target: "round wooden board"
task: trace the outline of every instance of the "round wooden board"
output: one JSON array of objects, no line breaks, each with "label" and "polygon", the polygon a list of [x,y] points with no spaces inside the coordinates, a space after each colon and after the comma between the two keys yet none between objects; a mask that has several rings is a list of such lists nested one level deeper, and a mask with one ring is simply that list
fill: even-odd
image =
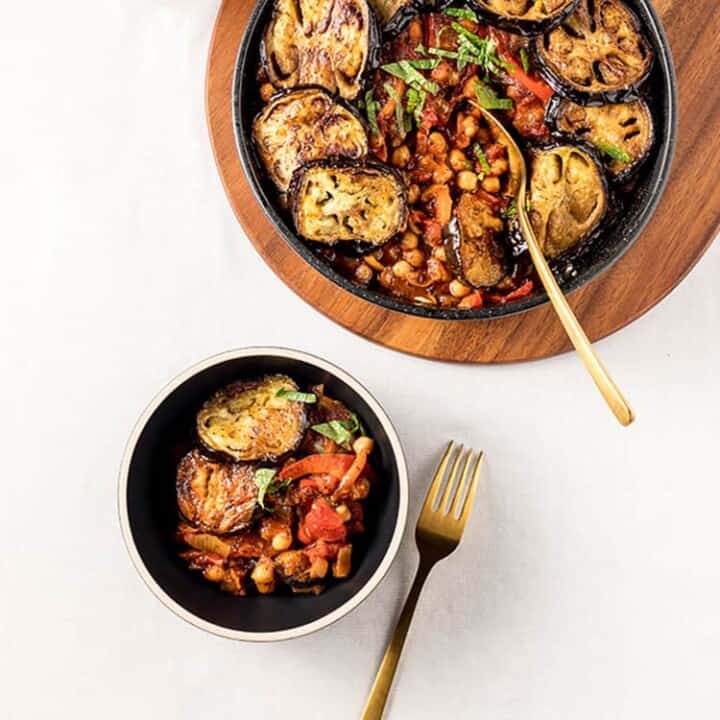
[{"label": "round wooden board", "polygon": [[[680,130],[672,175],[662,201],[648,227],[627,254],[608,272],[571,295],[571,303],[591,339],[598,340],[624,327],[661,301],[687,274],[709,246],[720,225],[720,184],[713,169],[720,167],[720,97],[714,63],[720,52],[720,4],[715,0],[657,0],[654,4],[661,16],[674,53],[680,89]],[[434,359],[480,363],[512,362],[547,357],[567,351],[571,348],[549,305],[509,318],[480,321],[433,321],[396,312],[367,303],[335,285],[301,259],[276,232],[255,199],[241,167],[234,136],[231,109],[232,81],[237,52],[255,0],[222,0],[210,48],[206,83],[208,124],[215,157],[229,200],[244,230],[268,265],[291,289],[320,312],[354,332],[393,349]]]}]

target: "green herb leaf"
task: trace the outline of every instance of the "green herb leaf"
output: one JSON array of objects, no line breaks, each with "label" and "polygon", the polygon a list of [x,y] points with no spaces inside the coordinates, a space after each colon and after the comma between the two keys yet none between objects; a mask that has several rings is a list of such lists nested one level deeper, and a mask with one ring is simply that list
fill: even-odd
[{"label": "green herb leaf", "polygon": [[489,173],[491,169],[488,159],[479,143],[475,143],[473,147],[473,151],[477,158],[480,165],[482,169],[485,173]]},{"label": "green herb leaf", "polygon": [[[458,35],[458,52],[467,56],[463,66],[468,61],[478,65],[488,73],[500,74],[504,71],[511,71],[514,67],[498,55],[496,43],[490,38],[482,38],[468,30],[454,20],[450,25]],[[458,69],[462,69],[459,62]]]},{"label": "green herb leaf", "polygon": [[345,446],[349,445],[355,433],[366,434],[364,429],[357,416],[353,414],[350,420],[332,420],[328,422],[312,426],[311,429],[320,434],[331,439],[338,444]]},{"label": "green herb leaf", "polygon": [[479,22],[479,19],[475,12],[467,8],[449,8],[443,11],[446,15],[470,20],[474,22]]},{"label": "green herb leaf", "polygon": [[441,58],[456,59],[458,58],[458,52],[435,47],[428,48],[428,53]]},{"label": "green herb leaf", "polygon": [[415,52],[416,52],[421,55],[425,55],[426,53],[426,49],[422,43],[419,43],[415,48]]},{"label": "green herb leaf", "polygon": [[475,85],[475,93],[482,108],[489,110],[510,110],[514,107],[512,100],[508,98],[500,98],[494,90],[488,86],[478,81]]},{"label": "green herb leaf", "polygon": [[384,87],[389,97],[395,101],[395,120],[399,135],[404,137],[409,128],[406,128],[405,121],[405,113],[401,97],[395,88],[389,83],[385,83]]},{"label": "green herb leaf", "polygon": [[510,219],[517,216],[517,212],[518,212],[516,203],[514,199],[511,199],[508,204],[506,208],[500,213],[504,219]]},{"label": "green herb leaf", "polygon": [[307,403],[311,404],[317,401],[316,395],[312,393],[305,393],[281,388],[276,392],[276,397],[283,398],[291,401]]},{"label": "green herb leaf", "polygon": [[264,503],[266,494],[270,493],[282,488],[286,483],[282,481],[278,482],[275,480],[277,470],[269,468],[263,468],[256,470],[254,480],[258,490],[257,502],[264,509],[268,509]]},{"label": "green herb leaf", "polygon": [[602,152],[613,160],[623,163],[630,163],[632,160],[631,156],[625,151],[623,149],[613,145],[599,142],[595,142],[594,145]]},{"label": "green herb leaf", "polygon": [[[439,61],[435,60],[416,60],[414,61],[402,60],[401,61],[381,66],[381,69],[390,74],[403,80],[409,85],[417,90],[424,90],[434,95],[439,91],[439,86],[434,82],[424,77],[414,66],[421,63],[436,63],[432,67],[436,66]],[[421,65],[421,69],[429,69],[429,66]]]},{"label": "green herb leaf", "polygon": [[529,58],[527,52],[525,48],[521,48],[519,52],[521,62],[524,73],[528,73],[530,67]]},{"label": "green herb leaf", "polygon": [[366,114],[372,134],[376,136],[380,136],[380,131],[377,122],[378,103],[374,99],[373,92],[372,90],[368,90],[365,95]]}]

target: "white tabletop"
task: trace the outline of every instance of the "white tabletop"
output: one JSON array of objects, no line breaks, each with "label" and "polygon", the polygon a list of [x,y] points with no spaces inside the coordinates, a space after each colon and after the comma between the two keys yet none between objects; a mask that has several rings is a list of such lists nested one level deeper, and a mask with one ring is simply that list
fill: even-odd
[{"label": "white tabletop", "polygon": [[266,267],[242,234],[225,199],[210,151],[203,108],[204,63],[217,2],[213,0],[78,0],[72,3],[6,3],[0,28],[2,247],[0,297],[2,477],[0,509],[0,717],[18,720],[45,718],[357,718],[417,561],[410,530],[388,578],[361,607],[333,627],[305,639],[265,646],[234,643],[205,634],[174,617],[143,586],[126,556],[116,517],[116,478],[123,445],[140,410],[161,385],[192,362],[225,349],[256,344],[278,344],[309,350],[345,367],[373,390],[398,426],[411,470],[410,520],[414,522],[432,468],[445,439],[453,437],[486,449],[488,461],[472,522],[460,550],[434,571],[422,597],[393,694],[389,717],[515,720],[716,718],[720,701],[720,474],[718,467],[720,412],[720,247],[715,246],[677,291],[640,321],[597,346],[638,411],[638,423],[627,431],[616,425],[573,355],[517,366],[463,367],[420,360],[377,347],[329,322],[291,293]]}]

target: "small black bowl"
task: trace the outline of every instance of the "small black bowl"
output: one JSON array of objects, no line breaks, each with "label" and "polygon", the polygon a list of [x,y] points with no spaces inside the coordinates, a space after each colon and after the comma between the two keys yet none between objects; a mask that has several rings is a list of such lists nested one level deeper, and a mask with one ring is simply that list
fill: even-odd
[{"label": "small black bowl", "polygon": [[[399,439],[387,415],[368,391],[347,373],[323,360],[298,351],[278,348],[249,348],[221,354],[196,364],[169,383],[150,403],[133,430],[122,462],[119,485],[119,510],[122,533],[132,561],[147,586],[171,611],[198,627],[226,638],[256,641],[271,641],[298,637],[327,626],[358,606],[382,580],[397,552],[405,526],[408,497],[407,469]],[[201,404],[216,390],[237,379],[260,376],[267,373],[283,373],[292,377],[302,386],[324,383],[329,395],[339,399],[355,411],[375,441],[374,462],[380,479],[370,496],[366,513],[366,531],[354,544],[352,575],[316,596],[280,595],[237,597],[221,591],[180,560],[174,535],[178,517],[175,493],[175,473],[178,460],[194,443],[194,417]]]},{"label": "small black bowl", "polygon": [[[614,221],[577,257],[573,258],[571,271],[560,281],[566,293],[581,287],[607,269],[627,251],[648,223],[661,197],[669,175],[676,140],[678,117],[677,85],[670,47],[659,19],[649,0],[624,0],[637,14],[656,53],[656,62],[646,85],[653,99],[651,105],[656,133],[655,147],[639,174],[636,186]],[[268,178],[255,152],[251,135],[253,118],[262,106],[256,75],[260,57],[259,50],[262,32],[272,12],[273,0],[258,0],[247,26],[237,57],[232,105],[236,141],[243,168],[258,201],[279,233],[301,257],[325,276],[347,291],[368,301],[393,310],[432,319],[451,320],[472,320],[494,318],[522,312],[547,302],[547,295],[540,290],[527,298],[506,304],[470,310],[447,309],[415,305],[354,283],[340,274],[320,258],[297,236],[287,215],[278,208],[276,190]]]}]

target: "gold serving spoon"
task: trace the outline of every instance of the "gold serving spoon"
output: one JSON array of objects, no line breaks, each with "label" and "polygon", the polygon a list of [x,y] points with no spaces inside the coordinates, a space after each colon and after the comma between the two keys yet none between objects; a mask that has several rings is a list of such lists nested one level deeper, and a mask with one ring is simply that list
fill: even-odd
[{"label": "gold serving spoon", "polygon": [[562,292],[537,241],[528,216],[526,207],[527,171],[525,160],[515,141],[503,124],[484,108],[476,105],[490,126],[497,130],[507,147],[511,177],[511,193],[515,199],[518,217],[534,266],[557,315],[576,351],[606,402],[622,426],[629,426],[635,418],[633,411],[595,352],[590,342]]}]

